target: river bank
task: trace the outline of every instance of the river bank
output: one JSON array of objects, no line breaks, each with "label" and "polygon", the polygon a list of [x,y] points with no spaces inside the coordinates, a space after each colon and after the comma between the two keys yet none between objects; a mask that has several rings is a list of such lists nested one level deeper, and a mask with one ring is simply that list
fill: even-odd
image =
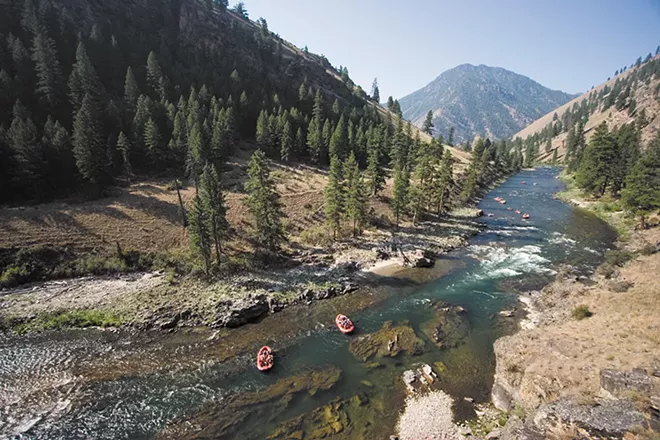
[{"label": "river bank", "polygon": [[463,208],[442,217],[400,228],[396,231],[370,230],[359,239],[294,252],[285,263],[274,269],[252,270],[228,276],[210,283],[190,277],[177,278],[161,272],[128,274],[108,277],[87,277],[34,284],[0,292],[0,327],[22,331],[79,327],[127,327],[139,330],[158,329],[168,331],[178,327],[208,326],[212,328],[237,327],[293,305],[331,298],[357,290],[368,274],[391,276],[404,266],[431,267],[438,256],[467,244],[468,239],[484,228],[477,219],[482,214],[476,209]]},{"label": "river bank", "polygon": [[503,426],[491,425],[484,435],[491,431],[489,438],[513,439],[574,438],[657,438],[660,428],[660,288],[657,283],[657,275],[660,271],[660,229],[634,230],[624,214],[601,202],[586,199],[569,185],[567,191],[557,194],[558,198],[594,212],[611,223],[618,231],[625,230],[617,244],[618,249],[606,252],[604,262],[591,277],[578,276],[569,265],[559,272],[556,280],[531,296],[523,297],[530,313],[517,334],[498,339],[495,343],[496,369],[492,395],[493,404],[508,420]]}]

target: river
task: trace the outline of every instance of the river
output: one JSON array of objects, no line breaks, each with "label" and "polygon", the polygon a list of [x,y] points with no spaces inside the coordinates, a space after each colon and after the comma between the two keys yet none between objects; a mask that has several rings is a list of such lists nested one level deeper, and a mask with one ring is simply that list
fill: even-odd
[{"label": "river", "polygon": [[[468,247],[443,256],[433,269],[402,269],[386,275],[367,275],[365,286],[350,295],[292,308],[232,331],[182,331],[167,335],[153,333],[137,335],[97,330],[82,330],[21,336],[0,335],[0,438],[49,439],[99,439],[214,438],[263,439],[278,429],[293,438],[323,436],[322,426],[332,426],[337,434],[326,438],[382,439],[393,433],[405,396],[401,373],[421,361],[440,369],[438,387],[455,398],[454,412],[459,420],[474,416],[473,406],[462,398],[467,396],[478,402],[488,402],[494,368],[493,341],[502,335],[514,331],[515,321],[497,313],[505,309],[520,308],[516,293],[537,289],[550,281],[563,264],[570,264],[585,274],[593,271],[615,239],[615,232],[594,215],[551,198],[562,186],[553,167],[519,172],[485,197],[479,207],[494,216],[482,218],[489,227],[471,240]],[[377,331],[388,321],[412,329],[423,345],[417,354],[408,353],[364,363],[351,352],[348,342]],[[436,315],[432,305],[439,300],[465,308],[470,331],[455,348],[441,349],[432,343],[423,326]],[[276,367],[267,374],[258,373],[252,364],[255,351],[266,342],[277,350]],[[355,336],[340,335],[332,321],[338,312],[348,313],[358,327]],[[328,385],[299,385],[313,373],[324,374],[341,371]],[[507,207],[531,214],[527,222]],[[499,196],[508,200],[505,206],[493,200]],[[278,386],[288,387],[288,391],[278,391]],[[304,392],[293,392],[298,385]]]}]

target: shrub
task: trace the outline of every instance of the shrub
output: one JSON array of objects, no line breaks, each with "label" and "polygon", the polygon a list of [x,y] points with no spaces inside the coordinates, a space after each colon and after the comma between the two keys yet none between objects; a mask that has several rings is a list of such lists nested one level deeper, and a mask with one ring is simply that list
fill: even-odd
[{"label": "shrub", "polygon": [[300,234],[300,240],[304,243],[308,245],[316,246],[320,246],[324,247],[332,245],[333,241],[331,233],[327,227],[320,226],[316,226],[305,230]]},{"label": "shrub", "polygon": [[614,266],[623,266],[627,262],[631,260],[634,256],[633,254],[627,251],[617,250],[608,250],[605,254],[605,262]]},{"label": "shrub", "polygon": [[592,316],[593,314],[586,305],[579,305],[574,308],[573,309],[571,314],[573,318],[578,319],[576,320],[581,320]]},{"label": "shrub", "polygon": [[645,256],[649,256],[654,254],[658,252],[658,246],[656,245],[650,244],[646,244],[640,251],[641,254]]}]

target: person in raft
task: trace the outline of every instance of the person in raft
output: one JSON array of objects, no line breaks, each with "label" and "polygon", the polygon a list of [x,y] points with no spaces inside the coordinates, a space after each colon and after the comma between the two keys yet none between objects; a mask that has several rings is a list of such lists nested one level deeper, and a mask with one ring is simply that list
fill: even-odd
[{"label": "person in raft", "polygon": [[273,357],[271,352],[269,351],[267,352],[265,351],[260,354],[260,362],[262,365],[271,364],[273,360]]},{"label": "person in raft", "polygon": [[342,317],[340,321],[340,326],[341,324],[342,328],[347,329],[350,327],[349,321],[347,317],[345,316],[343,317]]}]

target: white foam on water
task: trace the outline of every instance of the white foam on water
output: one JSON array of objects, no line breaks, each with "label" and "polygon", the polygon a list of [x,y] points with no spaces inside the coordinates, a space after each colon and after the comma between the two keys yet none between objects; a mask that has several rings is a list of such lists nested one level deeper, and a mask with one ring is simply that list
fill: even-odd
[{"label": "white foam on water", "polygon": [[576,240],[570,238],[565,235],[558,232],[553,232],[552,235],[553,237],[548,240],[548,242],[553,244],[560,245],[574,245],[576,244]]},{"label": "white foam on water", "polygon": [[595,250],[585,246],[583,249],[584,250],[588,252],[592,253],[596,255],[601,255],[601,253]]},{"label": "white foam on water", "polygon": [[479,270],[472,276],[477,279],[498,279],[522,275],[527,273],[544,274],[555,274],[556,272],[547,265],[551,262],[541,255],[543,250],[538,246],[530,245],[519,247],[496,247],[479,245],[469,247],[472,256],[481,262]]}]

